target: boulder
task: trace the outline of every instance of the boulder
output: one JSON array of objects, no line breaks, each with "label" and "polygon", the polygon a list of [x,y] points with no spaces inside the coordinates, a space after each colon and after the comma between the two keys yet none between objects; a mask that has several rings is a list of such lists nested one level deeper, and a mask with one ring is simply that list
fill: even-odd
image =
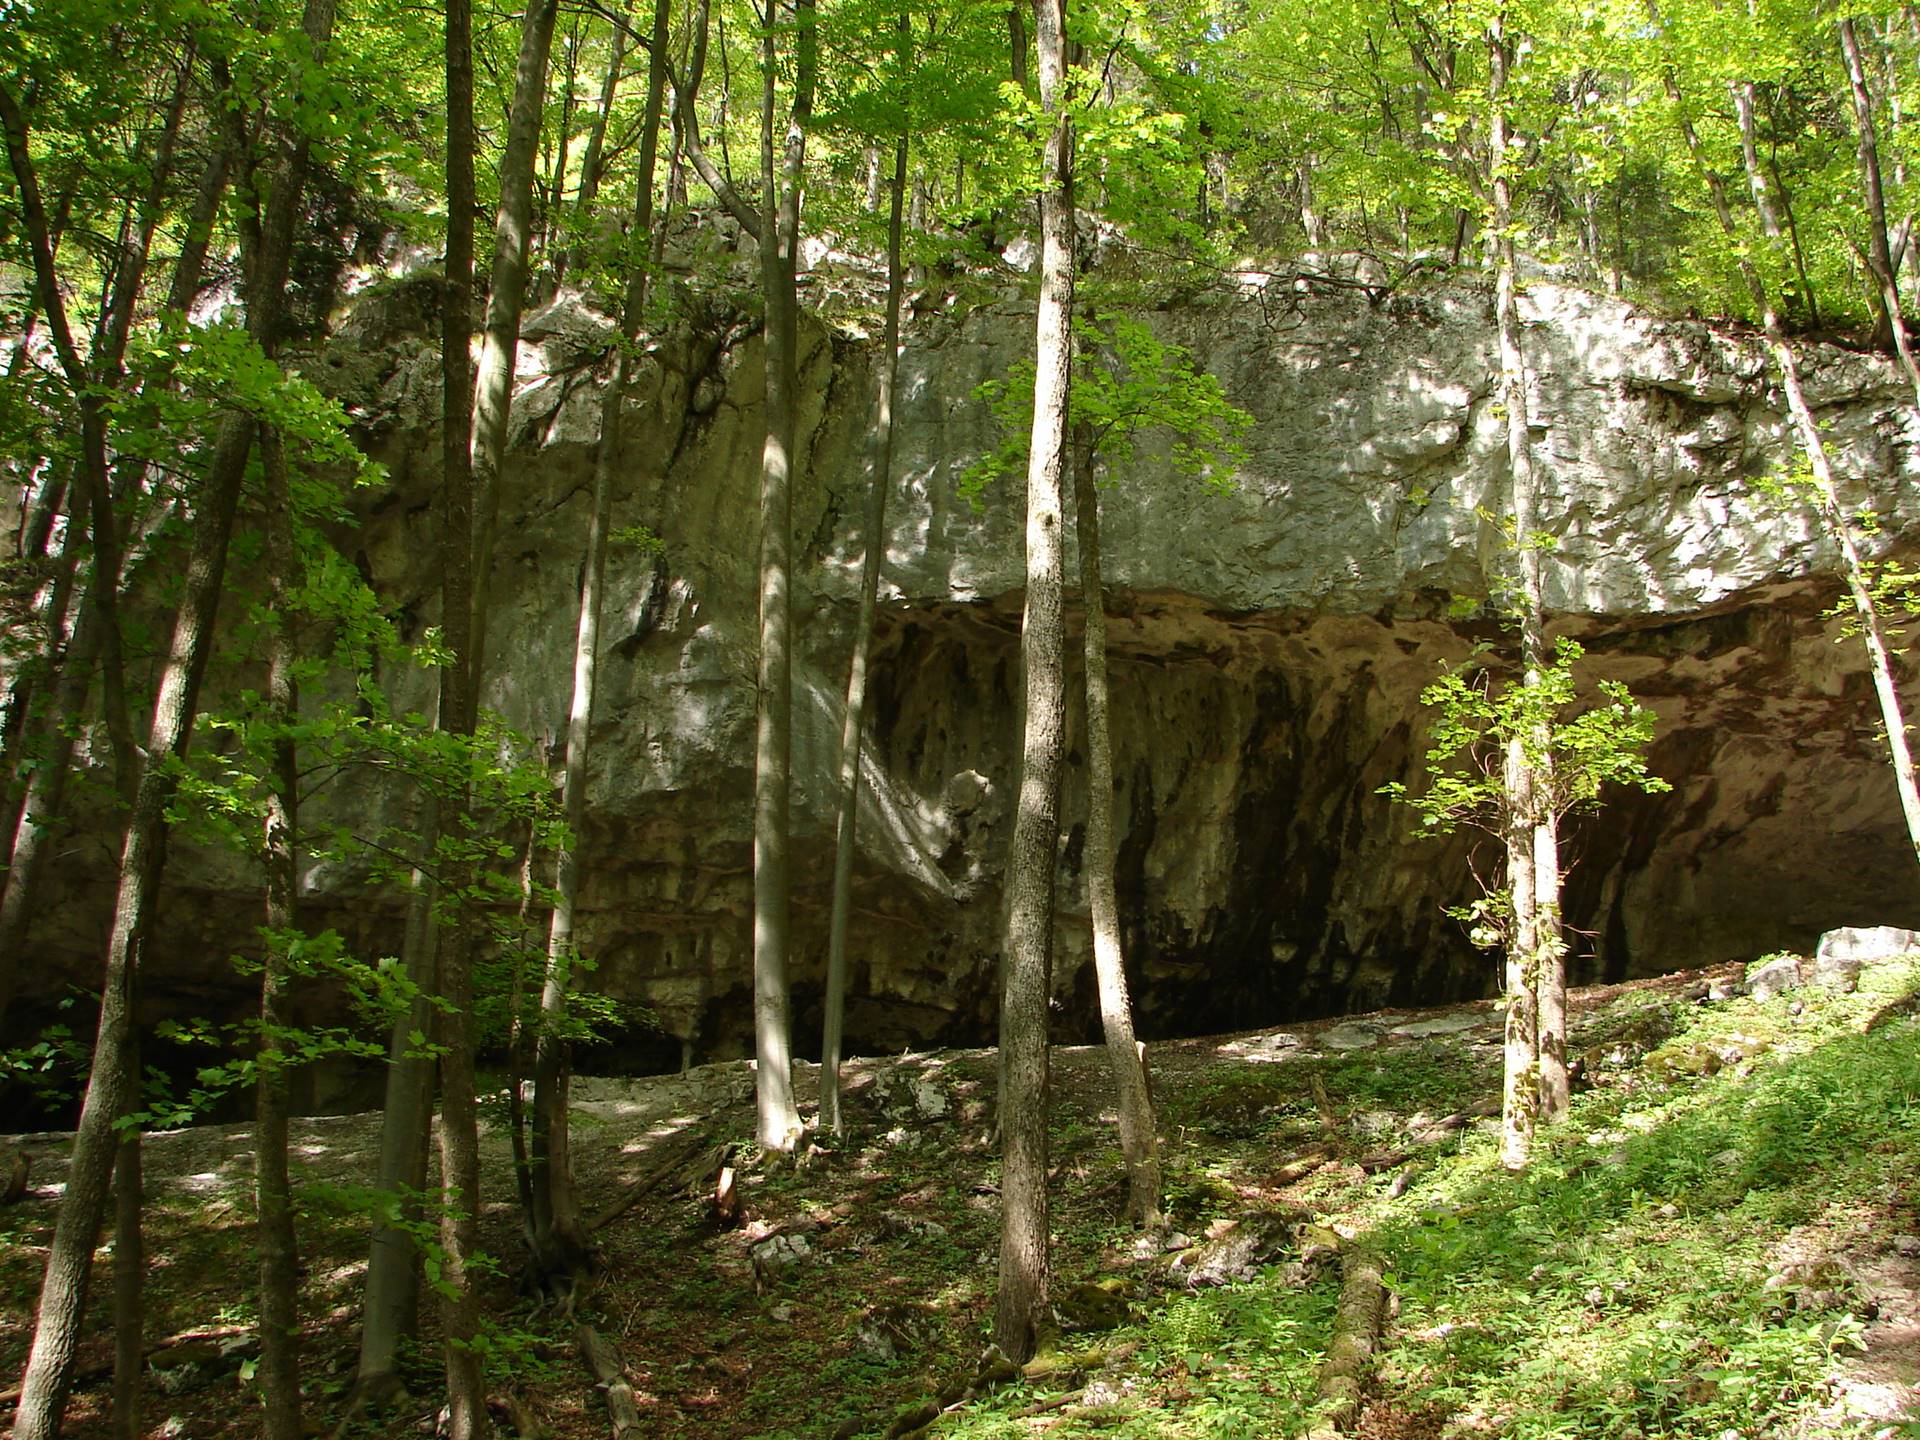
[{"label": "boulder", "polygon": [[1802,963],[1799,957],[1784,954],[1767,957],[1748,965],[1743,982],[1746,992],[1753,998],[1764,1003],[1773,999],[1789,990],[1797,988],[1803,983]]},{"label": "boulder", "polygon": [[1208,1239],[1177,1254],[1171,1263],[1172,1274],[1190,1287],[1227,1284],[1250,1279],[1262,1268],[1295,1249],[1299,1227],[1307,1218],[1306,1211],[1281,1207],[1253,1212],[1226,1224]]},{"label": "boulder", "polygon": [[1894,926],[1883,925],[1870,927],[1843,927],[1822,933],[1813,959],[1811,979],[1824,987],[1849,994],[1857,988],[1860,973],[1865,966],[1920,952],[1920,932]]}]

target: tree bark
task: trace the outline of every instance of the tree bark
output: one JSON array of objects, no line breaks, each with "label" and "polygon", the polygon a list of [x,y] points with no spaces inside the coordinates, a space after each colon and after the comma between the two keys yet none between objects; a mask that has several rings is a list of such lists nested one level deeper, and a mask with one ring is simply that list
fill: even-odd
[{"label": "tree bark", "polygon": [[1089,806],[1083,855],[1091,917],[1095,967],[1104,1037],[1114,1081],[1119,1132],[1129,1178],[1128,1219],[1138,1226],[1152,1226],[1160,1220],[1161,1174],[1154,1117],[1143,1056],[1135,1034],[1122,947],[1115,873],[1116,843],[1113,815],[1114,782],[1109,717],[1110,709],[1100,533],[1092,437],[1084,421],[1075,425],[1073,450],[1076,516],[1084,622],[1084,688],[1088,766]]},{"label": "tree bark", "polygon": [[524,303],[532,219],[532,189],[546,93],[546,79],[559,0],[529,0],[524,15],[506,145],[500,168],[500,195],[482,343],[472,398],[471,464],[477,498],[473,547],[471,612],[466,623],[473,638],[470,659],[476,700],[485,672],[487,604],[498,525],[500,473],[506,445],[521,316]]},{"label": "tree bark", "polygon": [[[1558,892],[1549,723],[1543,721],[1531,734],[1511,738],[1506,755],[1508,882],[1514,912],[1507,969],[1509,1014],[1507,1032],[1502,1164],[1517,1169],[1527,1164],[1534,1123],[1558,1119],[1568,1103],[1564,1032],[1565,1014],[1564,948],[1557,905],[1542,899]],[[1488,29],[1490,135],[1489,142],[1490,238],[1496,274],[1496,306],[1517,568],[1522,684],[1530,689],[1539,686],[1547,663],[1541,552],[1536,532],[1537,489],[1527,414],[1527,375],[1518,314],[1505,87],[1511,62],[1502,15],[1496,15]],[[1551,873],[1542,874],[1541,861],[1549,860]]]},{"label": "tree bark", "polygon": [[1887,216],[1870,90],[1854,20],[1844,17],[1838,26],[1850,84],[1857,129],[1857,155],[1869,222],[1869,262],[1878,290],[1878,301],[1886,328],[1915,394],[1916,404],[1920,406],[1920,371],[1906,329],[1898,282],[1897,266],[1890,249]]},{"label": "tree bark", "polygon": [[756,1043],[757,1138],[764,1149],[791,1151],[800,1129],[791,1075],[789,829],[791,778],[791,486],[797,434],[797,246],[807,131],[812,109],[817,49],[813,0],[797,0],[795,86],[777,162],[775,142],[777,48],[771,17],[763,35],[762,184],[766,198],[760,239],[762,282],[765,305],[765,434],[760,497],[759,655],[754,808],[754,1016]]},{"label": "tree bark", "polygon": [[[611,498],[622,442],[622,412],[650,293],[652,244],[647,262],[631,265],[624,300],[615,374],[603,397],[579,609],[562,792],[563,812],[569,836],[555,857],[554,902],[549,929],[539,1031],[535,1046],[535,1098],[533,1122],[533,1246],[535,1263],[551,1295],[570,1298],[579,1277],[593,1264],[593,1246],[584,1225],[572,1179],[569,1138],[568,1080],[571,1048],[564,1036],[569,983],[576,955],[574,935],[578,882],[577,849],[586,823],[586,787]],[[654,185],[666,81],[664,64],[651,63],[636,185],[633,238],[652,237],[654,219]],[[670,20],[670,0],[654,0],[651,53],[665,56]]]},{"label": "tree bark", "polygon": [[[442,611],[450,662],[442,671],[438,728],[456,735],[472,735],[476,715],[475,588],[473,428],[478,422],[469,404],[474,384],[470,363],[474,177],[473,87],[469,0],[447,0],[445,54],[449,226],[442,317],[442,459],[441,527]],[[457,913],[441,948],[439,990],[447,1009],[445,1044],[440,1063],[442,1110],[439,1131],[441,1174],[442,1321],[451,1440],[474,1440],[488,1429],[480,1356],[473,1344],[480,1323],[470,1267],[477,1248],[479,1178],[469,926]],[[553,5],[533,0],[527,26],[535,27],[534,12],[544,9],[550,39]],[[519,274],[515,272],[512,335],[517,340]],[[467,808],[464,794],[453,797],[457,815]],[[455,874],[448,892],[458,897],[460,876]],[[524,261],[524,226],[518,254]]]},{"label": "tree bark", "polygon": [[[843,1057],[844,1008],[848,970],[847,946],[859,795],[867,673],[879,583],[886,550],[885,517],[892,470],[894,398],[897,386],[904,273],[903,266],[904,199],[908,176],[909,135],[904,127],[895,141],[888,232],[888,286],[881,358],[875,396],[872,471],[865,521],[865,546],[859,607],[850,664],[838,774],[838,808],[820,1075],[821,1124],[837,1134],[842,1131],[840,1070]],[[909,15],[902,11],[896,29],[896,56],[902,85],[907,81],[912,31]],[[878,174],[877,149],[872,174]]]},{"label": "tree bark", "polygon": [[1778,312],[1759,272],[1745,255],[1722,177],[1708,165],[1700,139],[1688,115],[1679,81],[1670,66],[1664,77],[1666,91],[1675,108],[1677,124],[1696,171],[1711,200],[1721,228],[1738,258],[1739,269],[1762,319],[1768,347],[1780,369],[1788,410],[1813,475],[1816,509],[1841,553],[1843,576],[1865,648],[1910,844],[1920,860],[1920,791],[1885,633],[1852,525],[1841,508],[1824,439],[1804,393],[1796,357],[1787,342]]},{"label": "tree bark", "polygon": [[1073,128],[1065,90],[1067,50],[1064,0],[1034,0],[1042,106],[1053,122],[1046,143],[1040,201],[1042,244],[1036,338],[1036,372],[1027,486],[1026,591],[1022,633],[1025,708],[1020,789],[1006,874],[1008,894],[1000,1037],[1004,1083],[999,1107],[1003,1153],[1002,1220],[993,1339],[1009,1358],[1022,1363],[1034,1354],[1045,1321],[1049,1284],[1049,1209],[1046,1185],[1048,1087],[1047,1008],[1053,927],[1060,768],[1064,744],[1062,472],[1069,387],[1073,285]]},{"label": "tree bark", "polygon": [[[166,813],[178,781],[170,766],[154,762],[141,775],[121,854],[94,1053],[63,1198],[44,1277],[32,1346],[15,1417],[15,1440],[52,1440],[59,1432],[87,1295],[92,1254],[102,1221],[117,1142],[115,1122],[131,1102],[134,1079],[127,1064],[127,1042],[134,1023],[131,999],[165,857]],[[250,419],[236,414],[223,423],[207,479],[178,613],[156,696],[147,753],[156,760],[184,755],[190,743],[197,699],[207,662],[230,538],[254,427]],[[269,353],[277,336],[299,198],[303,189],[309,145],[294,134],[282,139],[279,172],[263,233],[259,264],[248,280],[248,329]],[[334,0],[307,0],[302,25],[314,54],[324,56],[332,31]]]},{"label": "tree bark", "polygon": [[115,1440],[141,1440],[143,1429],[141,1419],[142,1376],[145,1362],[144,1278],[146,1263],[143,1230],[144,1196],[141,1129],[138,1121],[140,1064],[138,1035],[129,1035],[127,1065],[131,1077],[129,1120],[119,1140],[114,1177],[115,1217],[112,1272],[113,1284],[114,1350],[111,1430]]},{"label": "tree bark", "polygon": [[292,589],[297,564],[292,529],[292,502],[285,455],[277,432],[266,428],[259,437],[266,484],[265,548],[268,611],[277,618],[266,631],[266,702],[278,734],[272,741],[272,767],[262,828],[262,856],[266,876],[260,1036],[257,1058],[255,1145],[260,1298],[260,1376],[264,1402],[263,1430],[270,1440],[301,1440],[297,1239],[288,1158],[289,1107],[286,1051],[281,1037],[292,1023],[290,946],[298,925],[297,757],[291,731],[298,718]]}]

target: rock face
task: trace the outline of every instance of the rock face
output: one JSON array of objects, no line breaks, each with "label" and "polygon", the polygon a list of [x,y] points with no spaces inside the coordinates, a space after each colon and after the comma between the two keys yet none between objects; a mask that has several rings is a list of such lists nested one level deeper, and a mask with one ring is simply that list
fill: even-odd
[{"label": "rock face", "polygon": [[[1295,293],[1275,283],[1151,317],[1254,415],[1247,462],[1225,496],[1179,480],[1151,435],[1103,493],[1124,938],[1147,1036],[1491,993],[1497,969],[1439,912],[1498,864],[1493,843],[1423,840],[1377,787],[1419,773],[1424,723],[1417,697],[1441,665],[1504,636],[1484,606],[1462,619],[1455,596],[1484,601],[1507,554],[1494,522],[1507,477],[1489,299],[1471,287],[1437,287],[1383,299]],[[1571,826],[1568,904],[1580,976],[1614,978],[1793,947],[1856,915],[1920,925],[1920,901],[1859,655],[1828,618],[1835,554],[1805,507],[1763,485],[1793,466],[1790,435],[1756,343],[1696,324],[1657,322],[1609,300],[1536,283],[1525,306],[1554,624],[1587,645],[1590,676],[1625,680],[1661,717],[1651,762],[1674,792],[1627,798]],[[652,1008],[668,1039],[627,1063],[739,1054],[749,1045],[750,827],[761,345],[749,323],[705,313],[657,345],[632,400],[615,526],[649,525],[666,548],[613,555],[585,843],[582,938],[604,988]],[[956,479],[996,438],[976,386],[1004,375],[1031,346],[1031,310],[1006,300],[917,321],[904,358],[856,882],[849,1039],[866,1048],[980,1040],[992,1033],[1001,867],[1016,780],[1021,497],[991,493],[977,513],[956,496]],[[562,728],[608,320],[570,296],[530,317],[504,505],[484,700],[520,732],[547,738]],[[796,489],[796,1030],[804,1054],[817,1030],[832,843],[830,786],[858,575],[871,346],[811,327],[802,368],[804,456]],[[392,478],[348,543],[382,592],[416,627],[435,620],[436,367],[417,287],[364,300],[314,370],[352,405]],[[1914,532],[1919,458],[1910,395],[1881,361],[1810,346],[1806,378],[1856,502],[1871,498],[1889,545]],[[1077,749],[1066,770],[1056,990],[1062,1039],[1096,1028],[1081,860],[1086,771]],[[231,875],[204,861],[179,872],[204,903],[171,905],[157,953],[163,991],[254,923]],[[354,873],[314,874],[316,911],[363,947],[397,946],[398,912],[368,904]],[[41,942],[85,974],[86,936],[55,919]],[[401,797],[360,793],[352,804],[393,808]]]}]

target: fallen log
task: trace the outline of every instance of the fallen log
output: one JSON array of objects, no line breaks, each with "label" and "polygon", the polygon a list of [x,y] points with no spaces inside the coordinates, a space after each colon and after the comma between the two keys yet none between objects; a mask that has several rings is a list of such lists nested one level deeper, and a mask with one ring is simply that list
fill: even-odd
[{"label": "fallen log", "polygon": [[1276,1187],[1282,1187],[1295,1183],[1325,1166],[1331,1158],[1332,1152],[1328,1145],[1317,1144],[1308,1148],[1282,1166],[1269,1178],[1268,1183]]},{"label": "fallen log", "polygon": [[[248,1324],[196,1328],[148,1343],[142,1350],[143,1359],[149,1359],[197,1345],[209,1346],[207,1354],[193,1359],[220,1359],[231,1353],[235,1355],[248,1346],[239,1346],[230,1351],[218,1348],[218,1342],[232,1340],[254,1342],[257,1338],[255,1328]],[[113,1372],[114,1363],[111,1357],[79,1364],[75,1367],[72,1384],[76,1389],[107,1377]],[[16,1407],[22,1388],[16,1385],[0,1392],[0,1410]]]},{"label": "fallen log", "polygon": [[603,1394],[612,1424],[614,1440],[619,1440],[640,1430],[641,1423],[636,1394],[626,1377],[624,1362],[617,1347],[591,1326],[582,1324],[575,1331],[576,1346]]},{"label": "fallen log", "polygon": [[1331,1336],[1317,1384],[1320,1417],[1308,1433],[1307,1440],[1331,1440],[1351,1429],[1359,1416],[1385,1314],[1385,1288],[1381,1266],[1374,1254],[1357,1242],[1342,1252],[1342,1287]]}]

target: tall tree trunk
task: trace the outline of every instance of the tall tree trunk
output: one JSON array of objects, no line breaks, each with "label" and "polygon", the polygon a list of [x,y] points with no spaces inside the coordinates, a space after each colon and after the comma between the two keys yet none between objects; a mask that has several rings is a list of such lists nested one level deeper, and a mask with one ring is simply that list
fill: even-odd
[{"label": "tall tree trunk", "polygon": [[1796,357],[1786,340],[1778,311],[1759,272],[1746,255],[1721,176],[1707,163],[1703,146],[1689,116],[1677,77],[1670,66],[1663,79],[1679,128],[1696,171],[1711,200],[1721,228],[1738,259],[1740,272],[1762,317],[1768,347],[1780,371],[1789,413],[1813,476],[1816,510],[1841,553],[1843,576],[1865,648],[1910,844],[1920,860],[1920,791],[1886,637],[1853,526],[1840,504],[1823,435],[1804,393]]},{"label": "tall tree trunk", "polygon": [[563,251],[556,254],[556,242],[560,235],[571,129],[577,104],[576,91],[581,40],[581,21],[577,15],[570,29],[564,52],[561,107],[554,139],[554,157],[542,218],[542,254],[548,258],[556,282],[564,272],[566,257]]},{"label": "tall tree trunk", "polygon": [[[903,277],[904,200],[908,177],[909,136],[904,128],[895,141],[888,232],[888,287],[882,349],[875,396],[872,471],[866,514],[862,582],[850,668],[839,760],[837,821],[820,1076],[821,1124],[838,1134],[842,1129],[840,1070],[843,1055],[844,1008],[848,970],[847,948],[859,793],[868,662],[886,544],[885,517],[892,470],[894,398],[898,381]],[[909,14],[901,12],[896,29],[896,56],[902,85],[909,73],[912,30]],[[876,150],[872,175],[879,173]]]},{"label": "tall tree trunk", "polygon": [[[127,1063],[127,1041],[134,1022],[131,997],[165,857],[166,813],[178,783],[172,766],[156,762],[145,767],[129,818],[106,952],[97,1039],[63,1198],[44,1276],[32,1347],[16,1411],[15,1440],[50,1440],[59,1433],[86,1301],[92,1256],[102,1220],[117,1141],[115,1122],[130,1102],[134,1080]],[[169,649],[161,674],[146,751],[154,760],[184,755],[190,743],[198,693],[208,659],[231,533],[253,431],[251,419],[236,415],[223,422],[209,472]],[[256,342],[271,353],[277,335],[298,203],[304,187],[308,144],[292,134],[282,139],[278,176],[263,232],[259,263],[248,279],[248,328]],[[331,37],[334,0],[307,0],[302,26],[314,54],[323,57]]]},{"label": "tall tree trunk", "polygon": [[[413,1235],[422,1215],[419,1200],[426,1184],[435,1074],[435,1062],[414,1036],[430,1037],[436,1027],[438,927],[435,915],[439,891],[436,877],[424,867],[433,863],[431,854],[412,876],[401,952],[402,966],[414,997],[405,1011],[396,1017],[390,1034],[376,1185],[386,1198],[372,1225],[362,1304],[360,1346],[353,1392],[345,1408],[351,1413],[387,1406],[405,1394],[397,1369],[401,1341],[414,1330],[418,1313],[419,1272]],[[428,849],[441,829],[438,798],[429,795],[423,806],[420,847]]]},{"label": "tall tree trunk", "polygon": [[[17,811],[9,811],[4,837],[8,860],[0,905],[0,1021],[10,1001],[14,973],[34,910],[40,879],[61,818],[79,724],[85,708],[101,643],[101,614],[81,596],[67,628],[66,653],[57,674],[48,714],[42,725],[38,759]],[[208,235],[227,182],[229,150],[222,144],[203,175],[171,281],[168,306],[177,309],[197,291],[204,264]],[[47,610],[45,637],[51,657],[71,603],[74,567],[83,546],[76,529],[91,526],[89,496],[98,486],[97,477],[70,487],[69,530]],[[9,699],[9,724],[18,710],[23,729],[29,697],[18,693]],[[46,258],[50,266],[58,230],[49,223]],[[15,750],[10,746],[4,774],[13,775]],[[44,520],[50,527],[53,506],[47,505]],[[43,517],[34,517],[36,533]]]},{"label": "tall tree trunk", "polygon": [[[1556,852],[1548,730],[1545,721],[1537,731],[1510,740],[1504,770],[1509,813],[1507,874],[1514,914],[1507,969],[1509,1006],[1501,1162],[1512,1169],[1527,1164],[1535,1120],[1550,1121],[1563,1114],[1569,1097],[1565,1063],[1565,968],[1558,910],[1551,898],[1558,890],[1557,862],[1543,875],[1540,861]],[[1492,210],[1489,234],[1496,274],[1496,306],[1519,591],[1522,685],[1539,686],[1547,663],[1540,545],[1536,532],[1537,489],[1528,423],[1526,367],[1518,316],[1505,90],[1511,61],[1502,15],[1496,15],[1488,30],[1490,135],[1489,174]]]},{"label": "tall tree trunk", "polygon": [[[617,7],[611,35],[608,64],[602,80],[598,105],[583,154],[581,181],[574,208],[578,235],[568,260],[569,268],[579,268],[591,248],[588,240],[593,220],[592,212],[601,181],[602,159],[608,127],[625,59],[629,30],[627,10],[624,4]],[[665,68],[650,62],[651,68]]]},{"label": "tall tree trunk", "polygon": [[288,1057],[281,1037],[291,1024],[291,943],[298,926],[297,758],[291,730],[298,718],[295,641],[291,594],[297,564],[292,529],[292,501],[285,454],[278,433],[266,428],[259,436],[266,487],[267,605],[277,622],[267,628],[266,702],[278,733],[272,741],[272,770],[262,830],[262,854],[266,878],[260,1034],[256,1088],[255,1149],[260,1298],[260,1377],[264,1401],[264,1431],[270,1440],[300,1440],[302,1429],[298,1343],[298,1264],[293,1201],[288,1165]]},{"label": "tall tree trunk", "polygon": [[112,1266],[114,1334],[114,1358],[111,1430],[115,1440],[141,1440],[143,1429],[141,1417],[142,1378],[145,1365],[144,1281],[146,1262],[143,1229],[144,1194],[141,1127],[138,1121],[140,1066],[138,1035],[130,1032],[126,1065],[133,1081],[129,1088],[129,1122],[121,1135],[114,1164],[115,1217]]},{"label": "tall tree trunk", "polygon": [[[570,1160],[568,1090],[570,1045],[564,1036],[569,983],[577,951],[574,937],[578,879],[577,848],[586,824],[586,788],[610,509],[622,441],[622,413],[649,298],[654,247],[650,242],[648,262],[631,265],[624,298],[615,373],[603,396],[579,608],[563,784],[563,811],[569,837],[556,854],[554,903],[549,929],[539,1031],[536,1041],[533,1140],[533,1245],[535,1265],[551,1295],[570,1298],[582,1273],[593,1263],[593,1248],[575,1197]],[[665,92],[670,0],[655,0],[649,73],[634,209],[633,241],[653,238],[655,177]]]},{"label": "tall tree trunk", "polygon": [[[463,511],[471,529],[467,613],[459,628],[473,637],[464,654],[472,672],[466,683],[476,694],[483,666],[486,595],[498,512],[498,473],[505,445],[532,220],[532,188],[557,0],[531,0],[524,14],[494,236],[495,245],[481,356],[477,370],[468,359],[468,341],[443,337],[443,385],[456,363],[470,385],[456,428],[467,449],[457,468],[481,493],[477,513],[470,497]],[[422,997],[395,1024],[391,1039],[379,1182],[402,1208],[397,1223],[377,1222],[372,1232],[354,1406],[385,1404],[403,1392],[396,1371],[400,1341],[412,1329],[418,1294],[415,1248],[409,1234],[414,1208],[407,1199],[425,1184],[435,1067],[413,1040],[437,1024],[429,995],[445,995],[443,940],[436,914],[442,887],[437,876],[422,868],[413,875],[404,952],[408,978]],[[465,167],[464,182],[448,176],[449,228],[443,326],[471,325],[474,207],[470,11],[467,0],[446,7],[449,163]],[[439,800],[430,796],[423,808],[419,845],[427,866],[433,865],[445,817]],[[440,709],[445,714],[450,673],[442,670]]]},{"label": "tall tree trunk", "polygon": [[[441,677],[439,728],[453,735],[471,736],[476,718],[474,635],[474,478],[470,399],[474,382],[469,359],[473,254],[474,156],[472,63],[469,0],[447,0],[445,54],[449,223],[442,317],[442,442],[441,549],[443,626],[451,658]],[[474,1440],[487,1430],[483,1375],[474,1340],[479,1328],[471,1265],[476,1252],[480,1196],[469,924],[457,914],[441,947],[439,987],[448,1015],[441,1061],[441,1292],[451,1440]],[[465,793],[454,796],[455,818],[464,818]],[[531,10],[547,8],[546,30],[551,31],[551,7],[535,0]],[[455,874],[448,893],[458,895],[461,876]]]},{"label": "tall tree trunk", "polygon": [[1094,473],[1094,442],[1088,425],[1076,422],[1072,446],[1081,588],[1084,614],[1084,680],[1088,766],[1089,806],[1083,853],[1092,926],[1095,969],[1104,1037],[1114,1081],[1119,1131],[1129,1179],[1128,1218],[1138,1226],[1151,1226],[1160,1220],[1161,1172],[1153,1112],[1143,1055],[1135,1034],[1122,947],[1115,873],[1116,843],[1113,813],[1114,785],[1098,501]]},{"label": "tall tree trunk", "polygon": [[1064,744],[1062,477],[1069,388],[1073,286],[1073,128],[1065,90],[1067,52],[1065,0],[1034,0],[1042,106],[1053,122],[1046,143],[1040,201],[1042,241],[1033,418],[1027,483],[1026,592],[1021,636],[1025,700],[1020,791],[1006,873],[1008,894],[1000,1036],[1004,1084],[999,1106],[1003,1153],[1001,1240],[994,1328],[995,1343],[1017,1363],[1031,1357],[1040,1338],[1049,1300],[1049,1209],[1046,1185],[1048,1088],[1047,1004],[1052,944],[1060,769]]},{"label": "tall tree trunk", "polygon": [[481,352],[474,381],[471,456],[477,506],[472,556],[471,677],[476,699],[485,674],[486,611],[498,525],[501,468],[506,444],[520,323],[524,303],[532,219],[532,188],[546,94],[546,81],[558,0],[529,0],[524,16],[505,150],[500,168],[500,193]]},{"label": "tall tree trunk", "polygon": [[754,1015],[756,1046],[757,1138],[766,1150],[790,1151],[800,1130],[791,1074],[789,832],[792,724],[791,560],[792,542],[791,485],[796,443],[798,318],[797,249],[807,130],[811,118],[817,49],[813,0],[797,0],[795,85],[783,143],[776,156],[777,43],[771,1],[763,38],[762,187],[767,199],[760,238],[762,281],[765,304],[765,434],[760,501],[759,655],[754,810]]},{"label": "tall tree trunk", "polygon": [[1920,404],[1920,371],[1907,333],[1899,290],[1897,268],[1889,245],[1887,216],[1870,91],[1854,20],[1845,17],[1838,26],[1850,82],[1857,129],[1857,155],[1869,222],[1869,261],[1879,293],[1878,300],[1887,330],[1915,395],[1916,404]]}]

